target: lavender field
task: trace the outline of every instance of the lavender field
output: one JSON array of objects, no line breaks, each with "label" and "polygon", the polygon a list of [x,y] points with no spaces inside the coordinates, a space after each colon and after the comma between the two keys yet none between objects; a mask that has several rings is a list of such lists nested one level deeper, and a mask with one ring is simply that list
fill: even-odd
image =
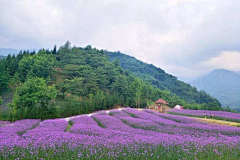
[{"label": "lavender field", "polygon": [[91,114],[77,116],[63,119],[43,120],[45,121],[35,120],[20,120],[13,123],[0,121],[0,159],[172,159],[176,160],[183,159],[196,159],[200,160],[211,159],[231,159],[236,160],[240,159],[240,127],[235,127],[223,125],[214,125],[198,121],[194,118],[177,115],[159,113],[149,110],[141,110],[125,108],[123,109],[117,109],[106,111],[101,111]]}]

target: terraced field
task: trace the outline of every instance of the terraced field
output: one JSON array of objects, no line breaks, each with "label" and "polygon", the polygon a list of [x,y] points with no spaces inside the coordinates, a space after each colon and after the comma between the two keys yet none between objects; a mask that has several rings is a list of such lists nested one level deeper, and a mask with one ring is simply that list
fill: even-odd
[{"label": "terraced field", "polygon": [[141,110],[127,108],[104,111],[100,111],[92,114],[75,116],[63,119],[43,120],[45,121],[35,120],[21,120],[13,123],[0,121],[0,159],[147,159],[225,159],[240,159],[240,127],[228,126],[226,125],[212,124],[189,117],[178,115],[164,114],[145,109]]}]

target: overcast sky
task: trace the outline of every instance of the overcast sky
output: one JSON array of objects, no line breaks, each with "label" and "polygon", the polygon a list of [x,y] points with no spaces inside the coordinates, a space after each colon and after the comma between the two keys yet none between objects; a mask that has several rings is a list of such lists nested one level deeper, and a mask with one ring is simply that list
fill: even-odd
[{"label": "overcast sky", "polygon": [[59,46],[63,44],[68,40],[74,45],[83,47],[89,44],[96,48],[122,52],[135,57],[145,62],[153,64],[178,77],[183,80],[190,80],[208,73],[212,70],[218,68],[222,68],[240,72],[240,0],[103,0],[4,0],[0,0],[0,48],[30,49],[51,48],[55,45]]}]

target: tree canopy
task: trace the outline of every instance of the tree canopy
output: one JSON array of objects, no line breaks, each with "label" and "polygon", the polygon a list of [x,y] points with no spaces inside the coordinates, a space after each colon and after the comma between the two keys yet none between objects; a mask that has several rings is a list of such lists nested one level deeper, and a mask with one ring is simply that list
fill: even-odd
[{"label": "tree canopy", "polygon": [[56,91],[55,85],[49,86],[47,86],[45,80],[42,78],[35,77],[31,78],[30,78],[26,81],[21,86],[17,87],[14,96],[13,101],[11,105],[13,108],[21,110],[23,114],[24,110],[28,114],[34,111],[37,111],[39,116],[41,117],[35,115],[33,118],[46,118],[46,117],[52,109],[52,108],[48,106],[51,100],[56,98],[57,94],[57,89]]}]

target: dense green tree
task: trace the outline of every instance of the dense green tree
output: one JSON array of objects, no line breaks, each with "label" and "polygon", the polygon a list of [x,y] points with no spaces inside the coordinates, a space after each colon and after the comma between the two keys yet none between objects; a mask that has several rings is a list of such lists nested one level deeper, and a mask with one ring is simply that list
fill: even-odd
[{"label": "dense green tree", "polygon": [[57,54],[57,49],[56,44],[53,49],[52,54],[55,55]]},{"label": "dense green tree", "polygon": [[93,99],[94,103],[94,110],[98,110],[105,109],[105,106],[103,105],[106,105],[105,98],[106,98],[103,91],[98,90],[94,97],[94,101]]},{"label": "dense green tree", "polygon": [[70,59],[69,54],[71,50],[71,45],[69,41],[67,41],[64,45],[59,48],[57,57],[56,57],[58,61],[62,61],[62,62],[58,64],[62,64],[66,62]]},{"label": "dense green tree", "polygon": [[[37,118],[43,118],[47,116],[48,116],[49,112],[52,112],[53,108],[52,106],[49,106],[51,100],[56,98],[57,92],[54,85],[52,86],[47,86],[45,80],[42,78],[34,77],[36,78],[31,78],[26,81],[25,83],[18,87],[17,87],[16,91],[14,95],[13,101],[11,105],[13,108],[21,110],[23,113],[26,109],[27,110],[27,114],[31,113],[33,110],[37,110],[38,112],[39,113],[35,113]],[[30,117],[33,115],[26,115]]]},{"label": "dense green tree", "polygon": [[63,88],[64,92],[71,93],[75,95],[81,96],[86,95],[85,91],[85,87],[83,83],[83,78],[81,77],[75,77],[71,80],[66,79],[64,82]]},{"label": "dense green tree", "polygon": [[130,88],[133,94],[132,95],[135,100],[135,103],[138,108],[140,107],[141,96],[142,94],[143,84],[141,83],[143,83],[141,79],[137,78],[136,77],[132,83],[131,82]]},{"label": "dense green tree", "polygon": [[47,78],[47,77],[52,75],[52,70],[55,66],[55,59],[53,55],[46,54],[46,52],[45,50],[41,50],[38,52],[39,53],[32,56],[28,55],[24,56],[18,64],[18,72],[20,76],[21,80],[21,82],[24,82],[26,78],[31,77],[35,77],[35,76],[43,78]]},{"label": "dense green tree", "polygon": [[10,79],[10,75],[8,69],[6,71],[2,71],[0,75],[0,92],[2,92],[7,89],[8,89]]},{"label": "dense green tree", "polygon": [[0,106],[3,102],[3,100],[1,96],[0,97]]},{"label": "dense green tree", "polygon": [[185,104],[184,100],[181,99],[177,96],[175,95],[171,97],[171,101],[169,103],[170,106],[180,105],[183,106]]},{"label": "dense green tree", "polygon": [[112,92],[116,92],[119,93],[119,94],[124,96],[124,97],[128,96],[128,86],[129,88],[128,84],[127,77],[120,74],[118,76],[117,75],[114,83],[112,83],[111,88]]}]

